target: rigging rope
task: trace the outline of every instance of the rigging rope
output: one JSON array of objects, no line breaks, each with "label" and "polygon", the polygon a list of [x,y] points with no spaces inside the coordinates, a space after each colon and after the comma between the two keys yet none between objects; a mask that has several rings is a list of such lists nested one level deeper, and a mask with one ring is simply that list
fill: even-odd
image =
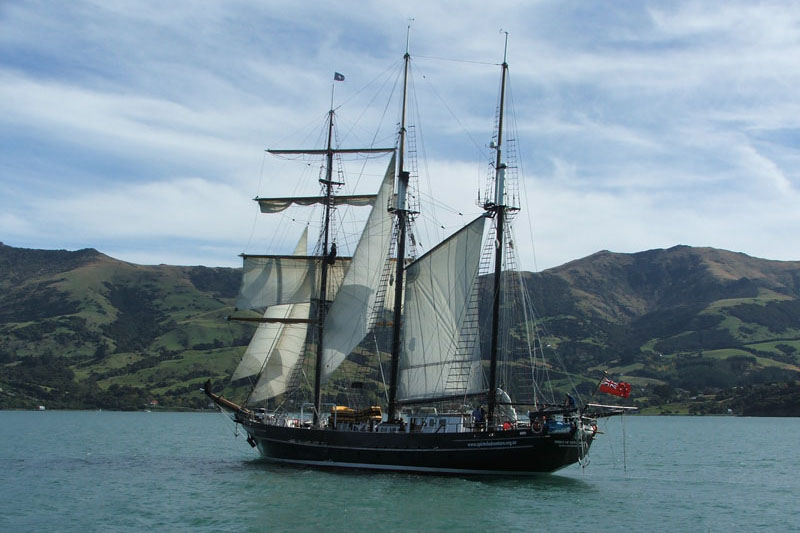
[{"label": "rigging rope", "polygon": [[239,433],[239,424],[233,421],[225,412],[221,407],[217,406],[217,408],[219,412],[223,417],[226,421],[226,423],[230,424],[232,423],[234,427],[233,432],[235,437],[238,437]]},{"label": "rigging rope", "polygon": [[621,415],[622,419],[623,431],[622,430],[623,438],[623,468],[624,472],[627,472],[627,465],[626,454],[627,450],[626,441],[626,434],[625,411]]},{"label": "rigging rope", "polygon": [[415,55],[416,58],[436,60],[455,62],[461,63],[472,64],[486,65],[493,66],[499,66],[502,64],[495,62],[488,62],[471,60],[467,60],[448,58],[433,56],[425,56]]}]

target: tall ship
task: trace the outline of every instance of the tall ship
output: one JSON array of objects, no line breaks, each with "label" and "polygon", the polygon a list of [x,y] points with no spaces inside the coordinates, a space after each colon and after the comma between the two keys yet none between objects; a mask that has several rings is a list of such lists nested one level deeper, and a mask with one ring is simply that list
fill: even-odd
[{"label": "tall ship", "polygon": [[[414,222],[419,212],[415,191],[416,165],[408,165],[409,144],[413,144],[406,122],[410,56],[406,47],[402,75],[402,105],[395,147],[340,148],[335,143],[333,98],[327,117],[325,147],[307,150],[267,150],[276,156],[317,155],[323,159],[319,195],[308,197],[256,198],[262,213],[277,214],[291,206],[322,206],[321,229],[315,255],[308,255],[307,230],[302,236],[293,255],[244,255],[243,278],[236,310],[258,311],[258,316],[240,314],[231,318],[258,322],[257,329],[232,380],[252,383],[247,400],[238,404],[223,395],[208,381],[204,392],[243,429],[250,444],[268,461],[309,466],[466,475],[521,475],[552,472],[584,460],[597,433],[596,417],[618,412],[619,408],[576,402],[576,394],[555,393],[547,382],[552,366],[542,357],[546,343],[540,339],[524,277],[517,270],[512,224],[520,209],[515,167],[507,158],[504,128],[508,67],[504,52],[489,179],[479,204],[483,213],[425,253],[415,258]],[[375,195],[337,195],[342,180],[334,168],[336,159],[344,154],[380,155],[391,158]],[[372,206],[352,257],[339,256],[332,216],[344,206]],[[376,382],[383,387],[378,400],[362,393]],[[344,391],[333,391],[333,383],[341,385]]]}]

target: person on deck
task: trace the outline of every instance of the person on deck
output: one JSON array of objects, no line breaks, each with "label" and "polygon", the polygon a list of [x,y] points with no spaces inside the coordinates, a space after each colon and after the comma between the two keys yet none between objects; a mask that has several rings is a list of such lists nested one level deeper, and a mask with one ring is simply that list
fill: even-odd
[{"label": "person on deck", "polygon": [[474,409],[472,414],[474,426],[475,431],[481,431],[483,427],[485,420],[485,411],[481,404]]},{"label": "person on deck", "polygon": [[571,395],[566,393],[564,405],[566,409],[573,409],[576,407],[576,403],[575,398]]}]

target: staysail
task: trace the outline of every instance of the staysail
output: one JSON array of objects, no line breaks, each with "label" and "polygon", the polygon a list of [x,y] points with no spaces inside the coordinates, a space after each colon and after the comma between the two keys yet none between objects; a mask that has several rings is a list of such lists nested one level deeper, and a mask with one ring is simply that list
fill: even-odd
[{"label": "staysail", "polygon": [[[484,228],[486,217],[482,216],[463,228],[406,268],[406,286],[403,327],[403,352],[399,362],[398,399],[402,401],[430,399],[458,393],[476,393],[484,388],[480,365],[480,353],[478,343],[461,353],[457,350],[473,287],[477,280]],[[458,375],[459,391],[448,387],[448,378]]]},{"label": "staysail", "polygon": [[387,206],[393,192],[393,179],[396,157],[392,157],[379,190],[376,201],[371,211],[348,269],[334,301],[327,314],[324,329],[324,346],[322,379],[324,383],[335,370],[350,353],[364,338],[368,332],[370,316],[375,305],[382,274],[388,257],[392,236],[393,220]]}]

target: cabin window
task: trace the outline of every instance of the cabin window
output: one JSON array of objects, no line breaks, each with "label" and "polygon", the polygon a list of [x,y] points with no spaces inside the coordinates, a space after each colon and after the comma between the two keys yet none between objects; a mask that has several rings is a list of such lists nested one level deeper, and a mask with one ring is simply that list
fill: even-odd
[{"label": "cabin window", "polygon": [[434,418],[430,418],[428,422],[428,425],[431,426],[435,426],[435,420]]},{"label": "cabin window", "polygon": [[446,419],[440,419],[439,422],[439,427],[445,427],[447,422]]}]

